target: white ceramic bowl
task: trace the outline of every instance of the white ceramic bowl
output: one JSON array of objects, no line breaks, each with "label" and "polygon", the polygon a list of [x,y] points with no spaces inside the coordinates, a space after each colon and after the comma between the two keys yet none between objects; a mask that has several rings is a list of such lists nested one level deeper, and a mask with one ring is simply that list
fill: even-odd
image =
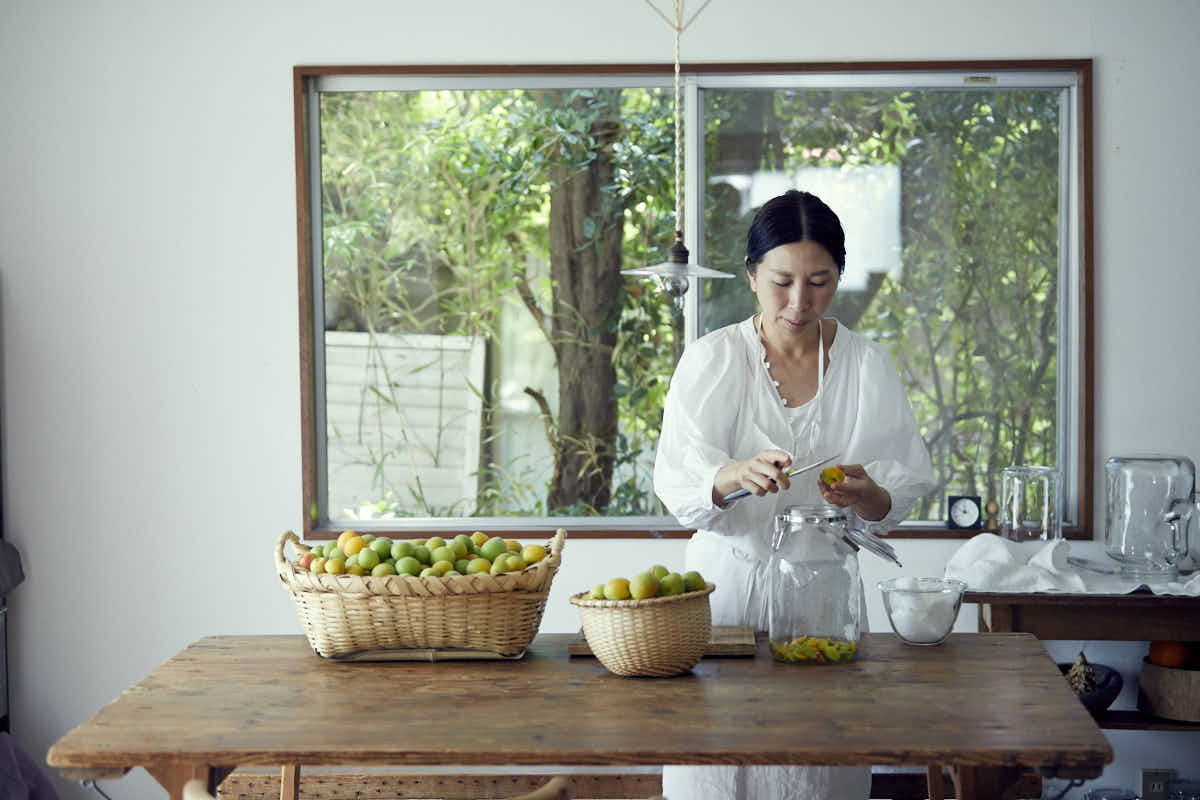
[{"label": "white ceramic bowl", "polygon": [[929,646],[941,644],[952,630],[958,614],[966,584],[960,580],[941,578],[921,578],[901,577],[883,581],[878,584],[891,627],[902,640],[908,644]]}]

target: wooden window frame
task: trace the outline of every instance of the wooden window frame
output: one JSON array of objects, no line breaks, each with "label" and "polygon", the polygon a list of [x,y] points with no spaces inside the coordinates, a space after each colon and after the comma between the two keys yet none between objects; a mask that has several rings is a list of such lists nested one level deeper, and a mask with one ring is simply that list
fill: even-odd
[{"label": "wooden window frame", "polygon": [[[1078,503],[1076,524],[1063,527],[1066,539],[1093,539],[1094,486],[1091,477],[1094,458],[1094,420],[1093,63],[1091,59],[1038,59],[1030,60],[989,60],[842,62],[749,62],[691,63],[680,68],[683,73],[738,74],[833,73],[936,73],[1071,72],[1075,75],[1077,103],[1072,107],[1077,135],[1076,204],[1073,209],[1078,231],[1078,321],[1076,346],[1072,348],[1078,364],[1077,425],[1075,490]],[[306,65],[293,67],[293,86],[299,287],[303,536],[309,540],[334,539],[341,530],[318,518],[316,373],[314,359],[313,279],[311,257],[311,182],[309,176],[308,83],[325,76],[407,76],[472,77],[514,75],[568,75],[577,76],[672,75],[675,65],[659,63],[618,64],[364,65]],[[606,526],[604,517],[580,517],[569,529],[571,538],[620,539],[687,539],[694,529],[669,525],[632,529]],[[951,530],[942,525],[912,524],[890,531],[890,538],[919,539],[965,539],[978,531]],[[423,529],[404,527],[386,532],[401,539],[471,532],[470,518],[462,518],[460,526]],[[528,538],[545,536],[558,526],[555,522],[532,524],[533,517],[512,520],[527,527],[505,526],[504,535]]]}]

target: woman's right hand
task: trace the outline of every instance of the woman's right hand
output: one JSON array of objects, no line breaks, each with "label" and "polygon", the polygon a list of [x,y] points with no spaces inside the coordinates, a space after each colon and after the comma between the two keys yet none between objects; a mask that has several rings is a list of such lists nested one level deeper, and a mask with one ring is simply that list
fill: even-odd
[{"label": "woman's right hand", "polygon": [[761,452],[749,459],[730,463],[718,471],[714,480],[713,493],[713,503],[719,507],[723,507],[723,497],[740,489],[745,489],[755,496],[762,496],[767,493],[789,488],[790,482],[785,470],[792,462],[791,456],[782,450],[770,449]]}]

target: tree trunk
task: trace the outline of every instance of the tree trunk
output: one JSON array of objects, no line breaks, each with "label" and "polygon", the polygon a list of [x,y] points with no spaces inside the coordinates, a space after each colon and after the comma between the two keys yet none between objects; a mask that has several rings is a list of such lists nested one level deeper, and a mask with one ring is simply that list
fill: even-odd
[{"label": "tree trunk", "polygon": [[555,471],[546,506],[552,514],[583,505],[599,512],[610,503],[618,414],[612,355],[616,341],[624,210],[614,191],[615,179],[612,147],[620,131],[618,93],[612,92],[601,113],[597,113],[590,126],[594,157],[580,169],[566,157],[553,169],[550,205],[550,252],[553,301],[550,338],[556,355],[559,384],[558,426],[555,435]]}]

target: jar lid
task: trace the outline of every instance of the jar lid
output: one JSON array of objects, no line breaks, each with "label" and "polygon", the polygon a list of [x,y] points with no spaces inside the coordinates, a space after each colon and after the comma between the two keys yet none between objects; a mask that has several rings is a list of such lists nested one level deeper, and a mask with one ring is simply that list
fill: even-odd
[{"label": "jar lid", "polygon": [[844,508],[828,504],[789,505],[777,518],[786,524],[799,523],[819,524],[826,523],[835,523],[841,527],[843,540],[855,550],[863,548],[882,558],[898,565],[902,565],[895,550],[891,545],[869,531],[857,529],[847,525],[847,515]]},{"label": "jar lid", "polygon": [[793,505],[786,508],[779,516],[793,522],[807,522],[812,523],[845,521],[847,517],[844,509],[830,504],[804,504],[802,505]]}]

